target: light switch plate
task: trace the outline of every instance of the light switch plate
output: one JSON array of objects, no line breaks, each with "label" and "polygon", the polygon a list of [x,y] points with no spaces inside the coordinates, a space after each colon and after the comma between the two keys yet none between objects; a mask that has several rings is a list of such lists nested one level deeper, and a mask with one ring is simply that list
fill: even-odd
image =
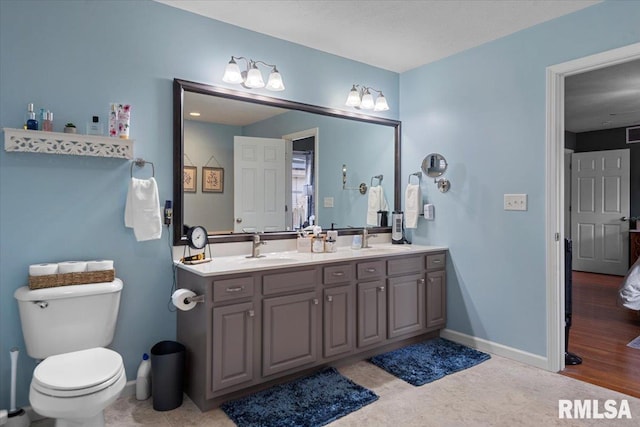
[{"label": "light switch plate", "polygon": [[334,206],[334,198],[332,197],[324,197],[324,208],[333,208]]},{"label": "light switch plate", "polygon": [[521,211],[527,211],[527,194],[504,194],[504,210]]}]

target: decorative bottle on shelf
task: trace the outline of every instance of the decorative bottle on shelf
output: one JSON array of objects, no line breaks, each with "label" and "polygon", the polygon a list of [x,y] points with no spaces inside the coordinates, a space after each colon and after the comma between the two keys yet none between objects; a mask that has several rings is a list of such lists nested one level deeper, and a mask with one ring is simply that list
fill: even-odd
[{"label": "decorative bottle on shelf", "polygon": [[148,353],[143,353],[143,359],[139,366],[137,373],[136,384],[136,400],[144,400],[148,399],[151,395],[151,365]]},{"label": "decorative bottle on shelf", "polygon": [[42,131],[46,129],[44,129],[46,118],[47,120],[46,110],[43,108],[42,107],[39,111],[38,122],[38,130]]},{"label": "decorative bottle on shelf", "polygon": [[28,130],[38,130],[38,122],[36,119],[36,115],[34,111],[34,108],[33,103],[29,103],[28,106],[26,117],[25,128]]}]

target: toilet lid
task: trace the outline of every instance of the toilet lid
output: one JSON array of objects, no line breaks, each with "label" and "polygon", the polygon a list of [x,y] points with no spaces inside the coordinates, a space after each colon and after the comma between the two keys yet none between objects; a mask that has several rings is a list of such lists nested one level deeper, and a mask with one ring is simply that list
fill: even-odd
[{"label": "toilet lid", "polygon": [[95,392],[101,389],[100,385],[108,386],[121,375],[124,369],[121,355],[111,350],[99,347],[90,349],[56,355],[47,358],[38,365],[34,371],[33,378],[34,386],[39,389],[46,389],[50,392],[57,391],[78,391],[85,394],[89,392]]}]

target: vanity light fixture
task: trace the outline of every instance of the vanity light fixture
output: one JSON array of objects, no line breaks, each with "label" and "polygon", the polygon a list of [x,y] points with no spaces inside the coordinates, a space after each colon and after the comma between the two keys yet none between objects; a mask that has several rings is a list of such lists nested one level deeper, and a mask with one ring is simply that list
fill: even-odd
[{"label": "vanity light fixture", "polygon": [[[283,91],[285,88],[281,75],[277,69],[276,65],[268,64],[263,61],[257,61],[249,58],[232,56],[230,61],[226,66],[222,80],[227,83],[240,84],[244,87],[250,89],[266,87],[265,88],[272,91]],[[266,86],[258,66],[258,64],[272,68]],[[242,72],[236,61],[241,59],[246,62],[246,70]]]},{"label": "vanity light fixture", "polygon": [[[389,110],[388,104],[382,92],[382,91],[362,85],[354,84],[348,95],[345,105],[365,110],[384,111]],[[379,96],[374,100],[371,90],[372,91],[379,93]]]}]

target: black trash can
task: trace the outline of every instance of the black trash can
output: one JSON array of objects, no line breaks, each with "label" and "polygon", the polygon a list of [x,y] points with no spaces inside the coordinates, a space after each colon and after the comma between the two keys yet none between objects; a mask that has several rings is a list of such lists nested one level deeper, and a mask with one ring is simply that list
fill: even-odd
[{"label": "black trash can", "polygon": [[152,391],[153,409],[159,411],[166,411],[174,409],[182,405],[183,399],[184,372],[185,358],[185,346],[175,341],[161,341],[154,345],[151,349]]}]

